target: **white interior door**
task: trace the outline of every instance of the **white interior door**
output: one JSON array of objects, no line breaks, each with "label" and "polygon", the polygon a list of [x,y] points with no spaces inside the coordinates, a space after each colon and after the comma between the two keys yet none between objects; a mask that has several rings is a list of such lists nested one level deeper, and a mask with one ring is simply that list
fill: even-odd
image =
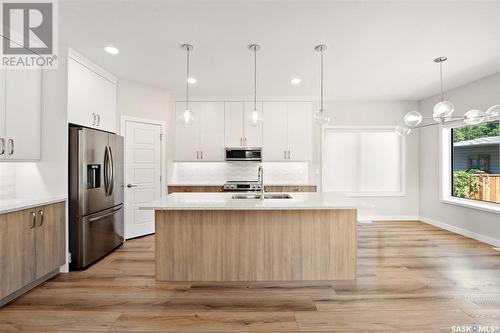
[{"label": "white interior door", "polygon": [[154,233],[155,227],[154,212],[147,210],[138,210],[140,204],[156,200],[160,198],[162,191],[161,179],[162,169],[162,158],[161,139],[162,129],[161,125],[127,120],[125,122],[125,176],[125,215],[125,238],[128,239],[152,233]]}]

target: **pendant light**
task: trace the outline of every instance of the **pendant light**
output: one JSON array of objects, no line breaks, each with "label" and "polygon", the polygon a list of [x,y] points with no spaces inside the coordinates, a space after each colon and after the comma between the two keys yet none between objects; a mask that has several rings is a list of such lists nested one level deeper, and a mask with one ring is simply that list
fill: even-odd
[{"label": "pendant light", "polygon": [[327,125],[330,121],[330,117],[326,113],[324,106],[324,53],[327,49],[327,45],[320,44],[315,47],[314,50],[320,53],[321,60],[320,73],[320,105],[319,109],[315,112],[314,117],[315,122],[320,125]]},{"label": "pendant light", "polygon": [[442,68],[443,64],[447,59],[447,57],[439,57],[434,59],[434,62],[439,64],[440,70],[440,79],[441,97],[441,101],[436,104],[433,109],[433,117],[436,122],[443,123],[448,120],[449,120],[454,110],[454,105],[449,101],[444,101],[443,74],[443,70]]},{"label": "pendant light", "polygon": [[184,112],[180,115],[180,121],[185,125],[189,125],[193,124],[194,120],[194,117],[192,112],[189,108],[189,84],[190,84],[189,80],[190,78],[189,74],[190,66],[190,52],[194,49],[193,45],[189,44],[184,44],[180,47],[186,51],[186,95],[185,108]]},{"label": "pendant light", "polygon": [[254,80],[253,103],[253,109],[249,116],[248,115],[248,120],[250,125],[255,127],[259,125],[262,121],[262,112],[258,110],[257,105],[257,53],[261,48],[262,47],[258,44],[252,44],[248,46],[249,50],[253,52],[254,56]]}]

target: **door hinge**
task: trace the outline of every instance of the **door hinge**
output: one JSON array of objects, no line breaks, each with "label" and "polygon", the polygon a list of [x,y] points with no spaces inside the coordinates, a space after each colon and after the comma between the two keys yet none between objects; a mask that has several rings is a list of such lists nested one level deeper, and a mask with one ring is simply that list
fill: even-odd
[{"label": "door hinge", "polygon": [[71,258],[72,260],[71,252],[68,253],[68,258],[67,259],[68,263],[71,263],[72,262]]}]

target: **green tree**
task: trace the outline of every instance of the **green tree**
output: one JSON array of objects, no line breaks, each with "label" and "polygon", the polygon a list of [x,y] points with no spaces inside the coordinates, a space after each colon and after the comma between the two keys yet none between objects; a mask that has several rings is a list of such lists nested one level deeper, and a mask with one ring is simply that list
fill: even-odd
[{"label": "green tree", "polygon": [[489,137],[500,136],[499,121],[490,121],[492,122],[481,123],[481,124],[462,127],[453,129],[453,141],[456,142],[465,141],[480,138]]}]

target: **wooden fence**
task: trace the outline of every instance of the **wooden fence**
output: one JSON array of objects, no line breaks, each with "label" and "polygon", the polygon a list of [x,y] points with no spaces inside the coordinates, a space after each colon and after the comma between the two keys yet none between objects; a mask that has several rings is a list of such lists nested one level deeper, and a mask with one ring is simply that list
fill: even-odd
[{"label": "wooden fence", "polygon": [[487,174],[485,175],[478,175],[480,182],[479,190],[478,192],[477,199],[485,201],[500,203],[500,174]]}]

